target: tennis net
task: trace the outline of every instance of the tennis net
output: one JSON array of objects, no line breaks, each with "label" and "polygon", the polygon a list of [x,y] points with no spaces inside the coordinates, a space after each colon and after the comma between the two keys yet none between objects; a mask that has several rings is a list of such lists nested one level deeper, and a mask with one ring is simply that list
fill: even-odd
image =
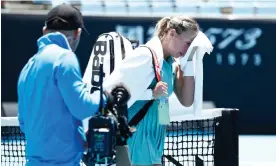
[{"label": "tennis net", "polygon": [[[237,109],[211,109],[209,110],[204,110],[204,115],[195,117],[191,115],[180,115],[172,116],[170,125],[167,126],[167,136],[165,140],[165,147],[162,161],[165,166],[238,166],[238,136],[236,123],[237,119]],[[25,140],[24,135],[20,130],[18,122],[16,117],[1,117],[1,165],[6,166],[15,165],[17,166],[26,164],[25,155]]]},{"label": "tennis net", "polygon": [[186,115],[179,115],[171,116],[171,123],[167,127],[167,136],[165,140],[165,148],[163,154],[163,164],[166,166],[238,166],[238,142],[237,121],[237,117],[238,109],[227,109],[223,108],[221,109],[210,109],[204,110],[201,116],[194,116],[190,114]]}]

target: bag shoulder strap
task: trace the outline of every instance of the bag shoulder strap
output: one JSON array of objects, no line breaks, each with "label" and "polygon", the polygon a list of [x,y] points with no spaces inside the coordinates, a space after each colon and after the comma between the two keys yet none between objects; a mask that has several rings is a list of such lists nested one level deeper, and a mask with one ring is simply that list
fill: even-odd
[{"label": "bag shoulder strap", "polygon": [[161,71],[157,58],[157,56],[154,50],[153,50],[149,47],[145,45],[141,45],[140,47],[145,47],[149,49],[152,55],[152,59],[153,59],[152,63],[155,75],[155,77],[157,80],[157,82],[161,81],[161,77],[160,72]]},{"label": "bag shoulder strap", "polygon": [[[128,122],[129,126],[137,126],[140,121],[144,118],[148,111],[151,105],[153,104],[154,100],[154,99],[150,100],[149,100],[138,113],[135,114],[133,118]],[[157,82],[161,81],[160,71],[160,67],[158,61],[157,62],[157,57],[155,53],[150,47],[146,46],[140,46],[143,47],[147,47],[151,52],[153,60],[152,62],[154,71],[155,73],[155,77],[157,80]]]}]

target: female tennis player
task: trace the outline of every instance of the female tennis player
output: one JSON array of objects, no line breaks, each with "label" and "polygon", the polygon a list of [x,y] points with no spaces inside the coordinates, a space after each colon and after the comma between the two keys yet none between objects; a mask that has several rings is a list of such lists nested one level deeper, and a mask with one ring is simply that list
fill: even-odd
[{"label": "female tennis player", "polygon": [[[144,117],[138,124],[135,132],[132,137],[128,139],[129,153],[132,165],[137,166],[153,166],[160,166],[166,133],[164,121],[160,115],[164,112],[168,112],[169,107],[168,98],[174,91],[182,106],[190,106],[193,104],[194,94],[194,76],[193,61],[188,61],[185,65],[181,64],[177,65],[174,58],[183,58],[193,40],[199,32],[199,25],[194,19],[182,16],[163,17],[156,25],[156,29],[154,37],[146,43],[146,47],[139,47],[133,51],[132,55],[126,56],[119,68],[115,69],[113,73],[104,81],[104,87],[107,87],[117,82],[123,82],[129,89],[131,94],[131,98],[128,104],[129,109],[128,116],[128,120],[132,119],[135,114],[140,111],[143,106],[148,102],[143,96],[142,93],[147,92],[145,96],[150,96],[149,100],[154,97],[155,100]],[[155,78],[155,74],[153,64],[152,52],[155,54],[159,62],[161,81],[157,82]]]}]

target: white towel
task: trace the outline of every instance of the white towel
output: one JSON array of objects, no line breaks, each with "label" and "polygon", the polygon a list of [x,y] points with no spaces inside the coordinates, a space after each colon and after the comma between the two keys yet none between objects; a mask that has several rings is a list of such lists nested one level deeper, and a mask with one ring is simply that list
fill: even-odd
[{"label": "white towel", "polygon": [[210,54],[213,50],[213,47],[210,41],[206,36],[205,34],[200,31],[191,44],[184,57],[180,59],[180,64],[184,66],[187,62],[189,56],[192,52],[193,49],[196,48],[196,51],[194,52],[193,59],[195,74],[195,85],[194,102],[192,106],[193,106],[193,112],[195,116],[200,116],[202,112],[203,98],[203,58],[205,54],[206,53]]}]

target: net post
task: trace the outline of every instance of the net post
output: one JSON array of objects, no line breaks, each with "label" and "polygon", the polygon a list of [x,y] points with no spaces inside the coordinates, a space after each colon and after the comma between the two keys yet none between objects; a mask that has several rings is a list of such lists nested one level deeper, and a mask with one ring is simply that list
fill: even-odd
[{"label": "net post", "polygon": [[223,110],[222,111],[222,116],[218,118],[218,120],[215,125],[215,132],[216,138],[214,148],[215,153],[214,154],[214,162],[215,166],[237,166],[239,165],[238,150],[238,140],[237,119],[239,110],[237,109],[225,109]]}]

